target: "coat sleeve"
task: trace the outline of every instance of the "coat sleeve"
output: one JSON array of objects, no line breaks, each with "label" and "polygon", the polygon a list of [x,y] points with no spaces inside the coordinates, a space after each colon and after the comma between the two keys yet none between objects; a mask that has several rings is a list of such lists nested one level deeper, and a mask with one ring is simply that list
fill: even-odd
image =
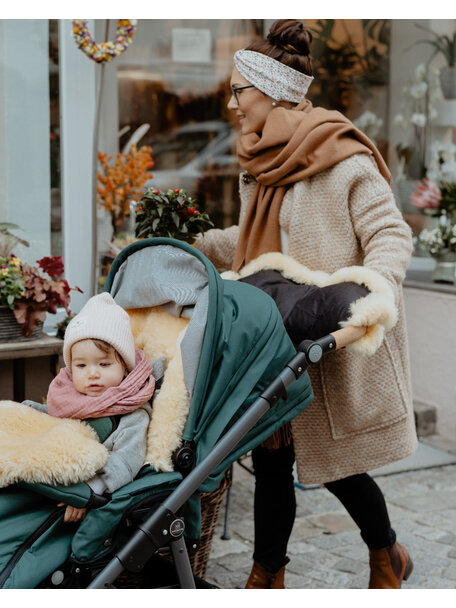
[{"label": "coat sleeve", "polygon": [[147,433],[150,420],[151,410],[150,405],[146,404],[136,410],[121,417],[118,427],[107,439],[104,443],[109,452],[109,456],[104,468],[97,475],[87,482],[95,493],[100,494],[107,492],[111,493],[130,482],[135,478],[144,463],[147,445]]},{"label": "coat sleeve", "polygon": [[234,225],[225,229],[212,229],[197,237],[195,244],[198,249],[211,261],[218,270],[227,270],[231,268],[239,235],[239,225]]},{"label": "coat sleeve", "polygon": [[385,278],[392,289],[397,303],[399,288],[405,276],[406,270],[410,262],[412,250],[412,240],[411,229],[403,219],[402,215],[397,207],[390,186],[378,171],[373,160],[366,156],[355,156],[358,169],[354,174],[349,186],[348,202],[350,215],[353,227],[363,252],[364,258],[363,267],[377,272]]}]

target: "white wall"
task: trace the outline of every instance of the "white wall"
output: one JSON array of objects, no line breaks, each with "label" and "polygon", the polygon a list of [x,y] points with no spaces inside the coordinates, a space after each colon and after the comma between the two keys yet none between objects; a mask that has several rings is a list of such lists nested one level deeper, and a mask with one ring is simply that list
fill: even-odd
[{"label": "white wall", "polygon": [[31,263],[42,257],[50,254],[50,137],[48,30],[48,20],[1,20],[0,28],[0,220],[18,224],[23,232],[15,232],[30,242],[29,248],[19,246],[15,249],[16,254]]},{"label": "white wall", "polygon": [[437,411],[437,433],[456,442],[456,294],[405,287],[404,291],[409,339],[413,396],[416,401],[434,406]]}]

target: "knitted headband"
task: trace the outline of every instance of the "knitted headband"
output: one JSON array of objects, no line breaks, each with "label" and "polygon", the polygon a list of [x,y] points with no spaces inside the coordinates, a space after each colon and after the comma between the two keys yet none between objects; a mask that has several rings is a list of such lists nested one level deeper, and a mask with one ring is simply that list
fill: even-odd
[{"label": "knitted headband", "polygon": [[234,63],[240,74],[258,89],[273,99],[278,101],[283,100],[298,103],[303,100],[312,81],[313,77],[302,73],[262,53],[248,50],[238,50],[234,55]]}]

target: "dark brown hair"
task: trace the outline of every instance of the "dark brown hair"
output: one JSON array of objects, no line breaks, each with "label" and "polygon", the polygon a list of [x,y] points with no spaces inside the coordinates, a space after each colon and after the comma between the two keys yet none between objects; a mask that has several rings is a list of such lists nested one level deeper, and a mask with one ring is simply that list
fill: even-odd
[{"label": "dark brown hair", "polygon": [[312,65],[310,51],[310,47],[313,37],[311,32],[300,20],[282,19],[276,21],[271,27],[270,31],[266,39],[256,40],[246,47],[247,50],[259,52],[279,61],[292,68],[307,75],[312,76]]},{"label": "dark brown hair", "polygon": [[110,351],[114,351],[114,355],[117,361],[118,361],[123,365],[125,366],[125,363],[120,355],[116,349],[110,344],[102,340],[98,339],[91,339],[95,346],[100,350],[106,354],[112,352]]}]

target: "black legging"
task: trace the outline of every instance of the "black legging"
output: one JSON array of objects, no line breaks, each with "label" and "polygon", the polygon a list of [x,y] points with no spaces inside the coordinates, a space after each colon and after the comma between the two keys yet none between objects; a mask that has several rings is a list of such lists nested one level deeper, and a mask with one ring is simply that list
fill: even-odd
[{"label": "black legging", "polygon": [[[296,503],[293,479],[294,449],[291,445],[275,450],[269,450],[261,446],[253,450],[252,456],[255,473],[254,513],[255,519],[255,539],[254,560],[270,572],[277,572],[286,562],[287,546],[294,522],[296,510]],[[360,529],[362,538],[370,549],[379,549],[392,545],[396,539],[395,532],[391,527],[384,496],[376,483],[366,472],[324,484],[327,489],[339,499]]]}]

